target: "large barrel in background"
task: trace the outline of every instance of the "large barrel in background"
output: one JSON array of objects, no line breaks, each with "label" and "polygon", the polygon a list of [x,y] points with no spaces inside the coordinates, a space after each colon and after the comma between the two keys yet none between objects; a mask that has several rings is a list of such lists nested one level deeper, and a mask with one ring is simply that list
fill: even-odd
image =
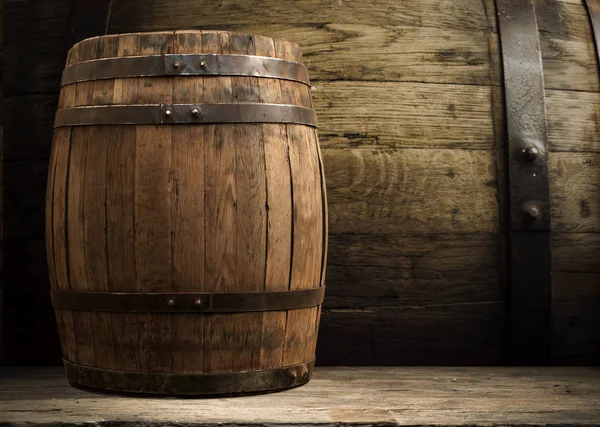
[{"label": "large barrel in background", "polygon": [[[37,191],[44,186],[46,166],[56,94],[67,48],[65,38],[127,32],[193,28],[227,29],[298,41],[311,75],[313,101],[319,114],[319,135],[327,176],[330,224],[327,290],[317,355],[321,364],[490,364],[506,362],[507,303],[510,293],[505,262],[507,234],[504,192],[505,114],[499,34],[494,0],[448,0],[355,2],[320,0],[288,2],[264,1],[257,4],[234,0],[226,2],[149,0],[142,3],[126,0],[90,2],[44,1],[34,8],[27,2],[6,3],[7,27],[24,15],[30,24],[6,32],[7,113],[16,115],[6,132],[6,220],[7,245],[6,321],[32,333],[46,326],[51,314],[45,309],[46,283],[36,273],[44,262],[41,208],[44,196]],[[542,52],[548,127],[551,211],[553,363],[597,363],[600,359],[600,186],[600,136],[597,125],[600,109],[598,65],[590,23],[582,0],[534,0]],[[29,358],[43,354],[40,339],[23,348],[15,337],[5,348],[22,349],[18,357]],[[35,317],[30,314],[33,301],[39,308]],[[26,192],[19,191],[23,182],[28,183]]]},{"label": "large barrel in background", "polygon": [[308,382],[312,371],[323,290],[327,234],[325,187],[307,73],[297,44],[263,37],[212,31],[172,31],[91,38],[75,45],[69,53],[56,120],[47,196],[47,248],[54,303],[68,378],[74,384],[103,389],[142,393],[189,394],[243,393],[286,388]]}]

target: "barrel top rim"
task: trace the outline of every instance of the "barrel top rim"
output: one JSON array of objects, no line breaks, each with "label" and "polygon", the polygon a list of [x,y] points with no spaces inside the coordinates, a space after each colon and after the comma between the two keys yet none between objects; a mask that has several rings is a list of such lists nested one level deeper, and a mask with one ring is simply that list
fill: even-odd
[{"label": "barrel top rim", "polygon": [[147,31],[131,32],[109,34],[105,34],[86,38],[75,43],[71,47],[68,52],[70,52],[76,47],[84,43],[97,39],[122,36],[130,35],[171,34],[175,35],[182,33],[225,33],[246,36],[258,36],[267,38],[276,41],[287,43],[302,51],[300,44],[297,42],[285,39],[267,36],[260,34],[254,34],[236,31],[218,30],[214,30],[206,29],[208,30],[194,29],[179,29],[177,30]]}]

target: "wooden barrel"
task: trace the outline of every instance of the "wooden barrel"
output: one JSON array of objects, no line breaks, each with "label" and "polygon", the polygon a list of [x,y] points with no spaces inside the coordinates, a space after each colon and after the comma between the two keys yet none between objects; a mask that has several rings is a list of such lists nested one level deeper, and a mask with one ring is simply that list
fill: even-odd
[{"label": "wooden barrel", "polygon": [[68,379],[77,386],[122,392],[177,395],[210,395],[246,393],[288,388],[306,383],[311,378],[324,284],[327,227],[324,177],[307,72],[297,44],[265,37],[214,31],[175,31],[104,36],[85,40],[71,48],[63,75],[52,150],[47,194],[46,239],[53,298]]}]

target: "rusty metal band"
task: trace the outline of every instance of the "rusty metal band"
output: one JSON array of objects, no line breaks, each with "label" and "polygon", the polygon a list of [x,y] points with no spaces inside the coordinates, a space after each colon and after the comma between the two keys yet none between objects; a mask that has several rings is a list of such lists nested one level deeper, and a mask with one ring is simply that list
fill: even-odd
[{"label": "rusty metal band", "polygon": [[548,180],[548,154],[546,113],[542,61],[536,17],[532,0],[496,0],[498,14],[503,65],[508,138],[507,151],[509,183],[510,225],[510,336],[512,362],[521,364],[544,363],[550,352],[551,298],[550,215]]},{"label": "rusty metal band", "polygon": [[185,373],[166,373],[125,371],[105,369],[81,365],[65,360],[63,360],[68,380],[75,386],[97,390],[128,394],[164,395],[179,396],[201,396],[234,395],[265,392],[290,388],[307,383],[312,376],[314,369],[314,361],[276,369],[220,373],[193,374]]},{"label": "rusty metal band", "polygon": [[317,127],[316,113],[312,109],[295,105],[247,103],[248,104],[168,104],[92,106],[67,108],[58,110],[55,117],[54,127],[89,125],[102,125],[125,124],[131,125],[154,124],[192,124],[245,123],[289,123],[300,124]]},{"label": "rusty metal band", "polygon": [[294,81],[309,85],[308,71],[305,64],[276,58],[246,55],[192,54],[167,54],[163,55],[120,57],[100,59],[81,62],[67,66],[63,72],[61,86],[78,82],[105,79],[153,76],[241,76],[271,78]]},{"label": "rusty metal band", "polygon": [[324,298],[325,286],[312,289],[278,292],[228,293],[129,293],[107,292],[83,292],[56,290],[50,291],[54,308],[82,311],[127,312],[199,313],[257,312],[286,310],[315,307],[322,303]]},{"label": "rusty metal band", "polygon": [[594,37],[597,53],[597,59],[600,69],[600,0],[585,0],[593,31]]}]

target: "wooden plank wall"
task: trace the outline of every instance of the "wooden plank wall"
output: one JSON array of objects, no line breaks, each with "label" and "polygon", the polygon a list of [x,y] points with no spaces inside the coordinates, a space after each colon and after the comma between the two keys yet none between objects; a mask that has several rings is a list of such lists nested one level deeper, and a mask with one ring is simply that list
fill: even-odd
[{"label": "wooden plank wall", "polygon": [[[318,112],[330,207],[330,243],[326,303],[317,351],[321,364],[491,364],[503,362],[506,290],[502,264],[503,242],[499,206],[502,188],[496,177],[502,164],[503,122],[501,80],[493,0],[351,2],[322,0],[264,1],[259,7],[247,2],[150,1],[139,14],[139,1],[113,0],[106,26],[108,33],[170,29],[212,28],[254,33],[300,42],[311,75],[315,108]],[[597,172],[600,159],[600,137],[596,126],[600,108],[597,64],[586,14],[580,0],[536,1],[544,63],[548,116],[553,214],[555,361],[563,363],[585,363],[598,357],[600,254]],[[12,344],[8,359],[38,363],[57,360],[58,350],[47,293],[43,236],[43,205],[52,120],[57,100],[57,88],[65,57],[71,2],[64,0],[10,1],[6,1],[6,143],[5,155],[7,322],[41,338],[18,347],[15,334],[6,334],[7,346]],[[98,10],[108,9],[102,1]]]},{"label": "wooden plank wall", "polygon": [[[0,365],[2,364],[3,358],[3,340],[4,310],[3,295],[4,267],[3,263],[4,257],[4,242],[3,238],[4,228],[4,204],[3,200],[4,186],[4,180],[3,176],[4,168],[4,142],[3,137],[4,137],[3,94],[0,93]],[[3,18],[4,2],[0,6],[0,81],[3,81],[3,45],[3,36],[4,32],[2,16]]]},{"label": "wooden plank wall", "polygon": [[3,122],[5,131],[4,146],[4,267],[4,324],[3,339],[5,363],[32,364],[56,363],[60,362],[60,348],[48,291],[49,287],[44,240],[44,217],[45,187],[52,136],[52,122],[58,99],[59,82],[68,47],[68,27],[71,15],[70,2],[53,0],[6,0],[4,4],[4,37]]},{"label": "wooden plank wall", "polygon": [[[330,207],[330,246],[327,279],[328,290],[317,355],[321,362],[337,364],[452,363],[497,363],[503,361],[506,289],[502,259],[504,239],[501,233],[502,213],[498,211],[503,192],[501,179],[504,135],[502,81],[494,2],[490,0],[371,2],[300,0],[291,3],[265,0],[260,7],[244,2],[153,2],[142,15],[136,15],[134,0],[115,1],[107,25],[108,32],[185,28],[214,28],[256,33],[300,42],[311,75],[315,108],[318,112]],[[600,361],[600,241],[598,237],[600,222],[600,134],[597,125],[600,108],[598,64],[587,15],[582,0],[535,0],[541,42],[547,103],[552,203],[553,297],[553,360],[557,363],[590,363]]]}]

